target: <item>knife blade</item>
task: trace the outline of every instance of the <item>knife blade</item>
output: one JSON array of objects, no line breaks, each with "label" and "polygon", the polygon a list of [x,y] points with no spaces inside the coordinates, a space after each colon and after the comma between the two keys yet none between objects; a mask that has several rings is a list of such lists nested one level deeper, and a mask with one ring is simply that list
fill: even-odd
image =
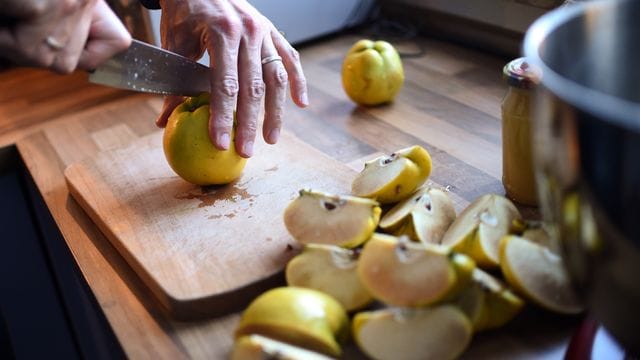
[{"label": "knife blade", "polygon": [[103,63],[90,73],[89,78],[90,82],[117,88],[157,94],[170,95],[195,96],[201,93],[210,91],[209,74],[209,67],[203,65],[183,56],[134,39],[128,49],[116,55]]}]

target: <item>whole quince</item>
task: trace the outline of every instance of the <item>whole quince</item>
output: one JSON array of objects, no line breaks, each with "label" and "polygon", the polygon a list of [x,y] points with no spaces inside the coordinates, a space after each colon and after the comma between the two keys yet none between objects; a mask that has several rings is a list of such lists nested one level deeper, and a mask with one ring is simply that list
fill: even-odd
[{"label": "whole quince", "polygon": [[341,344],[345,342],[349,335],[349,319],[345,309],[338,301],[331,296],[317,290],[291,286],[272,288],[254,299],[243,312],[235,334],[236,339],[252,334],[256,334],[338,358],[342,353]]},{"label": "whole quince", "polygon": [[[218,185],[230,183],[241,175],[247,160],[236,152],[233,142],[228,150],[219,150],[211,143],[208,133],[209,111],[209,93],[204,93],[199,96],[188,98],[173,111],[168,120],[163,137],[163,148],[165,156],[170,166],[180,177],[189,182],[198,185]],[[232,140],[236,132],[232,131]]]},{"label": "whole quince", "polygon": [[401,59],[395,48],[389,43],[385,41],[373,41],[364,39],[355,43],[348,52],[344,60],[342,68],[342,82],[345,92],[354,102],[364,105],[378,105],[392,101],[402,87],[404,80],[404,73]]}]

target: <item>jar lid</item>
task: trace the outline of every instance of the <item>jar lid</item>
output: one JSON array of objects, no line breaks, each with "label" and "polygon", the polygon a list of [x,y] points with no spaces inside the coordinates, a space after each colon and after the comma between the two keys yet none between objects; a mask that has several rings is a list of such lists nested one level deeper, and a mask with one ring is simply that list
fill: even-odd
[{"label": "jar lid", "polygon": [[503,75],[509,85],[515,87],[529,89],[534,87],[539,83],[541,75],[540,71],[526,62],[525,58],[521,57],[513,60],[506,64],[503,69]]}]

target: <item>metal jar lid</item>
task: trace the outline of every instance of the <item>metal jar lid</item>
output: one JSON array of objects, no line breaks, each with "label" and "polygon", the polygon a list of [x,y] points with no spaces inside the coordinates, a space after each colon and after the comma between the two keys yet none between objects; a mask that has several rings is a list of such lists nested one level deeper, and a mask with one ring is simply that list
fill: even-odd
[{"label": "metal jar lid", "polygon": [[540,72],[536,69],[527,63],[524,57],[523,57],[512,60],[503,67],[503,75],[509,85],[519,88],[530,89],[536,86],[540,80]]}]

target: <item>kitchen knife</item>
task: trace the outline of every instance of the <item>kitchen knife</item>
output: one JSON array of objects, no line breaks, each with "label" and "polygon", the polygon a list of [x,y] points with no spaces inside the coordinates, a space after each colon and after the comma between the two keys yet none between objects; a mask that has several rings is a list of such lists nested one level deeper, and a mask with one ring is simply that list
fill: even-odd
[{"label": "kitchen knife", "polygon": [[116,55],[93,70],[89,76],[89,81],[95,83],[112,87],[150,93],[169,95],[195,96],[201,93],[210,91],[209,76],[209,68],[185,57],[160,48],[134,39],[128,49]]}]

